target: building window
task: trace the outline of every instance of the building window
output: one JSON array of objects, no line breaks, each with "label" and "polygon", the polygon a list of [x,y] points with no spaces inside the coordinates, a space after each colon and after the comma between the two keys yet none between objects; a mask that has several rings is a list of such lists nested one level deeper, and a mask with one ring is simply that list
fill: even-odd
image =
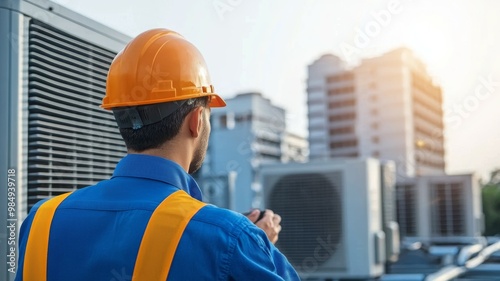
[{"label": "building window", "polygon": [[325,115],[323,111],[310,111],[309,109],[308,114],[308,118],[323,117]]},{"label": "building window", "polygon": [[227,128],[227,116],[225,115],[221,115],[223,116],[220,116],[219,120],[221,128]]},{"label": "building window", "polygon": [[308,93],[319,92],[323,91],[322,86],[310,86],[312,87],[308,87],[307,90]]},{"label": "building window", "polygon": [[329,96],[333,96],[352,93],[354,92],[354,87],[352,86],[347,86],[345,87],[341,87],[328,90],[328,94]]},{"label": "building window", "polygon": [[345,100],[334,102],[330,102],[329,105],[329,109],[339,108],[344,107],[354,106],[356,104],[356,100],[354,99],[347,99],[349,100]]},{"label": "building window", "polygon": [[334,149],[338,148],[355,147],[357,146],[357,140],[343,140],[345,141],[341,141],[331,142],[330,144],[330,148]]},{"label": "building window", "polygon": [[380,156],[380,152],[378,151],[373,151],[372,154],[373,157],[379,158]]},{"label": "building window", "polygon": [[253,118],[253,115],[250,113],[248,114],[237,115],[235,118],[236,123],[247,122],[247,121],[251,122]]},{"label": "building window", "polygon": [[354,76],[352,72],[345,72],[340,74],[334,75],[327,77],[327,83],[337,83],[343,81],[352,81],[354,78]]},{"label": "building window", "polygon": [[379,137],[377,136],[373,136],[372,139],[372,143],[377,144],[379,143]]},{"label": "building window", "polygon": [[355,114],[354,112],[350,112],[348,113],[332,115],[329,116],[329,121],[332,122],[340,121],[351,120],[355,118]]},{"label": "building window", "polygon": [[374,130],[377,130],[379,128],[379,124],[376,122],[375,122],[371,124],[371,128]]},{"label": "building window", "polygon": [[352,133],[354,132],[354,128],[352,126],[348,126],[346,127],[342,127],[330,129],[330,135],[347,134]]},{"label": "building window", "polygon": [[314,105],[323,104],[325,103],[324,99],[315,99],[309,98],[307,102],[308,105],[310,106]]},{"label": "building window", "polygon": [[330,157],[359,157],[359,154],[356,152],[352,152],[350,153],[334,153],[330,154]]}]

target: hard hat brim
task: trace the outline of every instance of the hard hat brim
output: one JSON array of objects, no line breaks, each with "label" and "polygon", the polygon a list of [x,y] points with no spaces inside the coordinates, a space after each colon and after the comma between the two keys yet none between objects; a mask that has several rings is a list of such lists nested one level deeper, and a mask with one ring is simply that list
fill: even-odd
[{"label": "hard hat brim", "polygon": [[209,105],[209,107],[224,107],[226,106],[226,102],[219,96],[215,94],[213,94],[212,96],[211,94],[211,99]]}]

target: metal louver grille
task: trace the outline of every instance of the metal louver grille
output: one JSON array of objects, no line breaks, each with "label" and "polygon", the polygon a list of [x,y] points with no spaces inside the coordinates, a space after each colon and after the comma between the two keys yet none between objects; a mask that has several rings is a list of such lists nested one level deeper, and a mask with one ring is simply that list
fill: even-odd
[{"label": "metal louver grille", "polygon": [[465,235],[466,226],[465,225],[466,220],[464,210],[465,210],[463,185],[459,183],[453,183],[451,184],[439,184],[431,185],[431,217],[432,225],[431,230],[433,235],[444,236],[456,236]]},{"label": "metal louver grille", "polygon": [[400,227],[400,231],[402,236],[413,236],[417,234],[417,193],[416,186],[412,185],[398,185],[396,190],[397,198],[397,221]]},{"label": "metal louver grille", "polygon": [[29,27],[28,110],[28,207],[30,208],[39,200],[87,186],[110,177],[116,164],[126,151],[112,114],[98,107],[105,92],[105,83],[108,69],[115,53],[96,46],[37,21],[32,20]]},{"label": "metal louver grille", "polygon": [[[272,188],[267,205],[275,212],[286,218],[282,222],[282,230],[277,246],[298,270],[304,270],[311,266],[311,260],[318,257],[315,261],[320,266],[334,255],[342,257],[344,249],[343,244],[343,234],[342,195],[341,191],[342,183],[342,174],[338,172],[334,172],[327,174],[312,173],[288,174],[280,177],[272,184]],[[335,269],[343,268],[345,261],[341,260],[335,260]]]}]

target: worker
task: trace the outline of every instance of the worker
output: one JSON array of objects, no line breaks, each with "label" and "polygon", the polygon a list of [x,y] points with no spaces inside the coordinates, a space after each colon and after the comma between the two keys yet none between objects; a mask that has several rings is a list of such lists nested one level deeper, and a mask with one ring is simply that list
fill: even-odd
[{"label": "worker", "polygon": [[203,58],[199,51],[179,34],[166,29],[153,29],[138,35],[113,60],[107,77],[106,94],[102,102],[102,107],[113,112],[128,153],[117,165],[111,178],[90,186],[37,203],[32,209],[21,227],[19,269],[15,280],[41,281],[116,280],[152,281],[163,280],[300,280],[287,258],[273,245],[280,230],[280,217],[267,209],[257,226],[253,223],[259,215],[258,210],[250,214],[250,219],[236,212],[203,203],[200,189],[190,174],[199,169],[206,153],[211,128],[209,120],[211,108],[226,106],[225,102],[214,90]]}]

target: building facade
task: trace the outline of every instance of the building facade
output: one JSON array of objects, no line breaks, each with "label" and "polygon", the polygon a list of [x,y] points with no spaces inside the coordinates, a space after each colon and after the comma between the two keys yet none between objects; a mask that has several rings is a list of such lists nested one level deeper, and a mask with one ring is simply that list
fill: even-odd
[{"label": "building facade", "polygon": [[[211,118],[212,129],[206,157],[202,168],[196,176],[204,193],[208,197],[207,201],[227,203],[220,206],[243,212],[260,205],[259,198],[260,189],[256,179],[259,166],[264,163],[268,163],[296,161],[307,161],[307,141],[303,138],[286,132],[285,110],[272,104],[269,99],[264,98],[260,93],[245,93],[226,100],[227,107],[211,111]],[[226,199],[222,200],[213,194],[218,194]]]},{"label": "building facade", "polygon": [[400,48],[378,57],[363,60],[357,67],[350,68],[338,57],[331,55],[324,55],[310,65],[307,86],[309,141],[311,159],[324,159],[336,157],[372,157],[397,161],[397,176],[409,176],[445,173],[443,126],[442,95],[441,88],[434,83],[427,72],[423,63],[407,48]]}]

